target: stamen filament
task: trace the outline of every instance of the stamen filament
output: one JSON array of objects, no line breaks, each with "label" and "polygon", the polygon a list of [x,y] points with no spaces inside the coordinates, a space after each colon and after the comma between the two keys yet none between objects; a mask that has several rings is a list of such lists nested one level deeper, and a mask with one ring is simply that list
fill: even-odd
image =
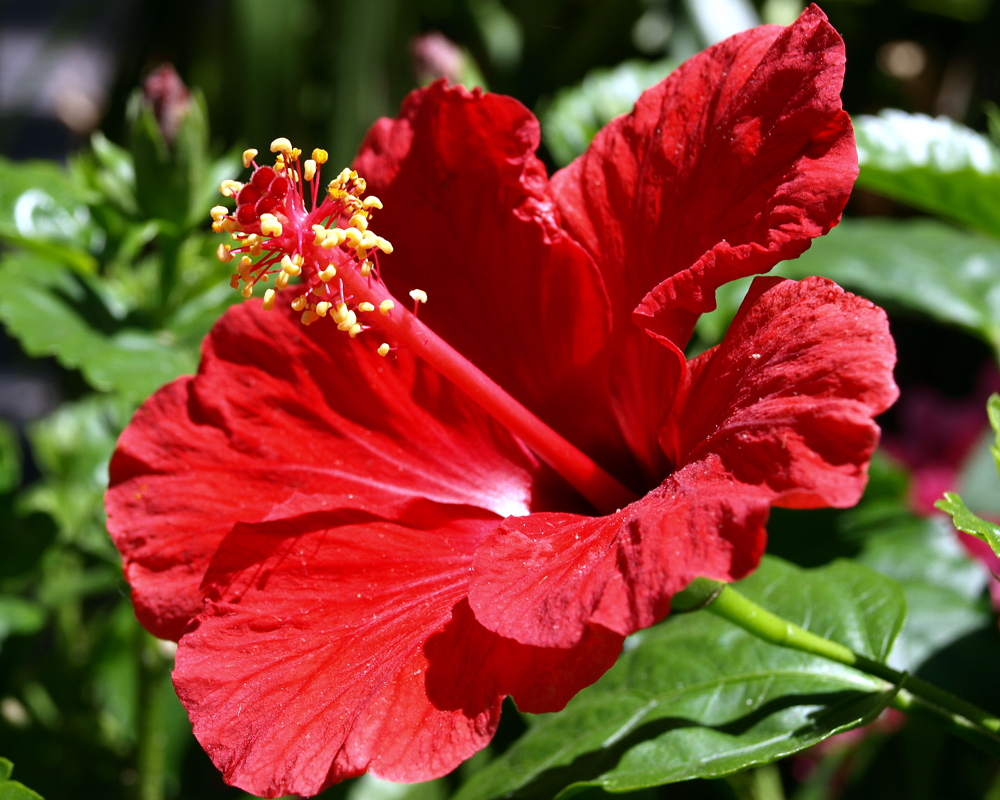
[{"label": "stamen filament", "polygon": [[612,513],[638,499],[637,495],[605,471],[586,455],[538,418],[394,299],[380,282],[369,282],[352,270],[345,270],[344,283],[346,291],[357,299],[361,298],[379,308],[387,301],[393,304],[390,313],[371,316],[373,323],[434,368],[528,446],[536,455],[554,469],[601,513]]}]

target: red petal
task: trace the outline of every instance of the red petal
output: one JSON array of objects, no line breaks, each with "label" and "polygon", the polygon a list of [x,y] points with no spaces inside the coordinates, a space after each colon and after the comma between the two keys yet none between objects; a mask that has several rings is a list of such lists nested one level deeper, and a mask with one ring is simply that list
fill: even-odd
[{"label": "red petal", "polygon": [[446,773],[488,743],[496,727],[502,698],[498,683],[518,683],[519,677],[504,675],[510,665],[538,679],[556,667],[565,697],[583,686],[579,672],[590,682],[613,662],[622,639],[596,631],[582,649],[545,655],[533,666],[530,649],[504,642],[476,625],[463,601],[452,620],[452,608],[463,598],[471,554],[484,532],[496,525],[496,517],[472,509],[419,502],[410,509],[403,526],[350,514],[313,514],[284,522],[237,526],[219,551],[208,578],[226,586],[179,645],[174,679],[178,693],[190,712],[196,736],[230,783],[269,798],[291,792],[310,795],[341,779],[367,771],[389,780],[422,781]]},{"label": "red petal", "polygon": [[420,313],[430,326],[525,405],[610,469],[628,470],[627,453],[609,411],[607,382],[593,379],[595,359],[611,357],[603,350],[609,331],[608,307],[600,279],[588,255],[561,230],[559,216],[549,191],[544,167],[534,154],[540,138],[537,120],[516,100],[496,95],[475,93],[438,83],[409,95],[397,120],[381,119],[368,134],[354,165],[385,206],[374,218],[372,228],[394,244],[393,255],[381,258],[388,287],[400,297],[415,287],[426,291],[430,300]]},{"label": "red petal", "polygon": [[871,417],[885,410],[898,394],[891,375],[896,354],[883,311],[820,277],[798,283],[767,278],[756,281],[722,345],[693,361],[670,422],[661,435],[668,454],[680,468],[657,489],[619,513],[601,519],[546,513],[507,519],[485,539],[475,556],[468,600],[478,620],[488,629],[526,644],[561,647],[577,643],[588,625],[598,624],[623,635],[656,622],[668,612],[670,597],[697,575],[727,580],[742,576],[756,565],[764,546],[764,524],[770,504],[798,507],[847,506],[858,501],[879,432]]},{"label": "red petal", "polygon": [[199,586],[210,556],[234,524],[330,508],[363,508],[390,519],[400,514],[415,497],[488,509],[500,515],[526,512],[535,502],[547,507],[565,507],[566,498],[553,495],[536,461],[471,403],[433,372],[401,351],[391,363],[373,353],[371,343],[349,339],[330,324],[305,328],[281,311],[269,313],[245,304],[227,312],[206,341],[202,366],[196,379],[184,378],[160,391],[146,403],[123,434],[111,465],[111,486],[107,498],[110,531],[122,554],[140,621],[156,634],[176,639],[203,602]]},{"label": "red petal", "polygon": [[591,625],[584,631],[579,644],[570,648],[548,648],[531,646],[498,636],[485,628],[476,620],[467,601],[463,600],[453,611],[453,617],[443,632],[428,639],[426,651],[431,666],[427,674],[427,689],[430,699],[440,708],[467,708],[476,697],[482,705],[497,695],[511,695],[522,712],[536,713],[559,711],[581,689],[595,681],[614,664],[621,650],[623,637],[599,625]]},{"label": "red petal", "polygon": [[653,624],[668,614],[670,597],[699,575],[727,581],[742,577],[755,567],[763,551],[769,497],[765,491],[735,483],[714,456],[675,473],[657,489],[616,514],[599,518],[553,513],[508,518],[483,541],[474,558],[468,599],[478,621],[490,630],[523,643],[544,647],[569,647],[580,641],[590,625],[598,624],[623,636]]},{"label": "red petal", "polygon": [[871,418],[887,409],[899,394],[891,376],[896,354],[884,312],[869,301],[850,294],[824,278],[810,278],[798,283],[758,278],[721,345],[692,362],[687,385],[683,389],[670,425],[661,435],[675,464],[703,459],[707,453],[718,453],[730,472],[741,482],[766,486],[780,498],[780,504],[794,507],[849,506],[858,502],[866,481],[868,463],[880,433]]},{"label": "red petal", "polygon": [[617,320],[636,308],[636,323],[685,346],[698,313],[713,309],[715,288],[738,277],[766,271],[780,260],[798,256],[815,237],[837,224],[858,170],[851,124],[839,101],[844,67],[844,43],[819,9],[811,5],[791,28],[762,27],[737,35],[696,56],[640,98],[633,113],[614,121],[597,135],[587,153],[551,180],[566,229],[594,255],[611,295]]}]

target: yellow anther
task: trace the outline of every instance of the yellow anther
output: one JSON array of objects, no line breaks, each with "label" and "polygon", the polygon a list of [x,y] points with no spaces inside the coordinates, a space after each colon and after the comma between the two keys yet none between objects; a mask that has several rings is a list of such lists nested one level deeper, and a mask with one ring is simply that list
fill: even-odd
[{"label": "yellow anther", "polygon": [[287,155],[290,155],[293,149],[289,139],[282,137],[274,139],[271,143],[270,148],[271,153],[279,153]]},{"label": "yellow anther", "polygon": [[357,322],[357,318],[355,312],[349,310],[344,321],[338,324],[338,330],[349,331]]},{"label": "yellow anther", "polygon": [[289,274],[283,271],[279,271],[275,280],[275,285],[276,289],[281,290],[287,287],[289,280]]},{"label": "yellow anther", "polygon": [[302,324],[306,326],[310,325],[314,322],[319,318],[315,311],[311,309],[306,309],[303,313],[301,319]]},{"label": "yellow anther", "polygon": [[300,148],[293,148],[289,156],[289,161],[296,161],[300,156],[302,152]]},{"label": "yellow anther", "polygon": [[295,253],[297,254],[293,254],[292,259],[293,264],[294,264],[301,268],[304,264],[304,258],[301,254]]},{"label": "yellow anther", "polygon": [[214,222],[221,222],[229,213],[226,207],[220,205],[212,208],[210,214]]},{"label": "yellow anther", "polygon": [[297,276],[301,274],[301,267],[297,264],[286,254],[281,258],[281,267],[284,272],[291,276]]},{"label": "yellow anther", "polygon": [[279,173],[284,171],[286,166],[284,158],[282,154],[279,154],[275,160],[274,167],[275,171]]},{"label": "yellow anther", "polygon": [[340,302],[337,306],[332,316],[333,319],[338,325],[342,323],[347,319],[349,310],[345,303]]},{"label": "yellow anther", "polygon": [[268,289],[265,293],[262,305],[264,310],[269,311],[273,309],[276,293],[274,289]]},{"label": "yellow anther", "polygon": [[328,233],[326,228],[319,224],[311,225],[315,235],[314,241],[314,245],[322,245]]},{"label": "yellow anther", "polygon": [[335,265],[332,263],[327,266],[327,268],[321,271],[318,276],[322,282],[327,283],[336,276],[337,272]]},{"label": "yellow anther", "polygon": [[253,288],[253,284],[249,283],[242,288],[241,294],[244,298],[248,298],[252,296]]},{"label": "yellow anther", "polygon": [[410,297],[418,303],[427,303],[427,295],[425,291],[418,289],[414,289],[409,292]]},{"label": "yellow anther", "polygon": [[239,288],[240,276],[234,272],[231,276],[230,284],[231,288],[235,290]]},{"label": "yellow anther", "polygon": [[244,168],[250,168],[255,158],[258,153],[257,149],[250,148],[244,151],[242,157],[243,164]]},{"label": "yellow anther", "polygon": [[355,338],[362,330],[362,326],[359,324],[354,324],[348,331],[348,333],[351,338]]},{"label": "yellow anther", "polygon": [[235,197],[243,187],[243,184],[237,181],[229,179],[225,179],[220,184],[220,193],[225,196],[230,197]]},{"label": "yellow anther", "polygon": [[300,295],[293,300],[291,306],[296,311],[302,311],[306,307],[307,299],[306,295]]},{"label": "yellow anther", "polygon": [[224,232],[232,234],[237,232],[242,231],[242,226],[233,218],[227,217],[222,220],[221,226]]},{"label": "yellow anther", "polygon": [[381,237],[376,237],[376,245],[380,251],[386,254],[390,254],[393,252],[393,248],[390,242]]},{"label": "yellow anther", "polygon": [[349,221],[350,226],[356,228],[363,233],[367,230],[368,220],[364,214],[359,213],[352,216]]},{"label": "yellow anther", "polygon": [[388,315],[389,311],[394,307],[394,303],[391,299],[386,299],[381,302],[379,308],[382,315]]},{"label": "yellow anther", "polygon": [[312,181],[315,176],[316,170],[316,162],[311,159],[307,159],[304,163],[304,168],[303,173],[305,181]]},{"label": "yellow anther", "polygon": [[230,251],[231,249],[230,245],[226,244],[219,244],[216,253],[218,259],[223,263],[227,263],[233,260],[234,256]]},{"label": "yellow anther", "polygon": [[315,310],[318,316],[325,317],[328,311],[332,306],[331,302],[323,301],[317,304]]},{"label": "yellow anther", "polygon": [[267,236],[276,237],[281,236],[282,232],[282,226],[275,216],[271,214],[266,213],[261,215],[261,220],[260,224],[262,234]]},{"label": "yellow anther", "polygon": [[214,233],[223,233],[223,224],[220,220],[220,222],[212,222],[212,229]]},{"label": "yellow anther", "polygon": [[382,357],[384,357],[389,353],[390,347],[388,343],[383,342],[378,348],[377,353]]},{"label": "yellow anther", "polygon": [[376,247],[378,242],[378,237],[371,231],[365,231],[362,236],[361,245],[365,250],[370,250]]},{"label": "yellow anther", "polygon": [[375,196],[368,196],[363,201],[363,206],[366,211],[372,208],[380,209],[384,208],[379,198]]},{"label": "yellow anther", "polygon": [[327,235],[321,245],[326,249],[332,249],[341,245],[346,240],[346,234],[344,230],[339,228],[335,228],[331,230],[328,230]]},{"label": "yellow anther", "polygon": [[358,306],[358,310],[362,312],[369,312],[374,311],[375,306],[371,303],[366,301],[362,301]]},{"label": "yellow anther", "polygon": [[356,248],[360,243],[362,235],[358,228],[350,227],[344,231],[345,236],[345,240],[349,247]]},{"label": "yellow anther", "polygon": [[[366,260],[361,263],[360,268],[360,274],[364,277],[369,277],[372,271],[372,263]],[[358,252],[360,257],[361,252],[360,248]]]},{"label": "yellow anther", "polygon": [[237,267],[237,272],[240,278],[247,281],[250,274],[252,265],[252,259],[248,256],[243,256],[240,261]]},{"label": "yellow anther", "polygon": [[328,159],[328,152],[319,148],[317,148],[312,151],[312,158],[317,164],[321,165],[326,163]]}]

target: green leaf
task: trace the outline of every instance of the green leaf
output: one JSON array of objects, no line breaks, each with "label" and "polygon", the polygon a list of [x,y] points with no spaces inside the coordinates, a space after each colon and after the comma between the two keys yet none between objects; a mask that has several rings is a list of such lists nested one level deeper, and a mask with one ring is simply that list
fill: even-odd
[{"label": "green leaf", "polygon": [[135,408],[135,404],[120,396],[92,396],[76,403],[64,404],[48,417],[31,426],[29,437],[36,461],[42,473],[42,480],[34,484],[25,495],[24,504],[27,509],[47,513],[58,522],[64,541],[73,541],[83,549],[101,556],[109,556],[114,553],[104,527],[103,496],[108,480],[107,467],[118,437]]},{"label": "green leaf", "polygon": [[22,456],[17,434],[12,426],[0,419],[0,494],[11,492],[17,489],[20,484]]},{"label": "green leaf", "polygon": [[610,69],[599,69],[588,73],[580,85],[560,90],[548,105],[539,109],[538,115],[541,122],[544,143],[558,165],[564,166],[586,150],[595,134],[615,117],[630,111],[641,93],[667,76],[677,66],[673,61],[644,62],[632,59]]},{"label": "green leaf", "polygon": [[347,792],[346,800],[444,800],[448,795],[447,782],[442,779],[413,784],[402,784],[389,782],[376,778],[370,774],[365,774],[351,783]]},{"label": "green leaf", "polygon": [[[705,611],[673,616],[664,623],[630,638],[618,663],[596,684],[577,695],[562,713],[542,716],[512,748],[473,776],[457,795],[458,800],[484,800],[500,796],[547,797],[592,785],[617,793],[687,779],[720,776],[783,757],[837,733],[872,720],[890,703],[894,690],[881,681],[837,663],[768,644]],[[874,659],[885,659],[906,614],[902,593],[894,583],[859,565],[844,561],[816,570],[801,570],[775,558],[766,558],[755,575],[738,585],[745,596],[815,633],[839,642]]]},{"label": "green leaf", "polygon": [[810,275],[823,275],[882,304],[907,307],[942,322],[958,326],[988,342],[1000,355],[1000,245],[991,239],[959,230],[934,220],[907,221],[871,219],[859,221],[846,220],[827,235],[815,241],[810,249],[798,259],[780,264],[775,273],[798,280]]},{"label": "green leaf", "polygon": [[865,539],[858,561],[895,581],[904,591],[908,611],[905,623],[888,660],[889,664],[899,670],[916,671],[933,656],[973,632],[995,625],[995,619],[982,595],[989,574],[963,550],[951,526],[943,518],[919,518],[887,508],[885,514],[874,508],[867,513],[859,507],[848,514],[858,521],[852,534]]},{"label": "green leaf", "polygon": [[43,627],[46,621],[46,613],[44,607],[35,602],[17,597],[0,595],[0,642],[12,635],[23,635],[36,633]]},{"label": "green leaf", "polygon": [[136,199],[136,185],[135,170],[132,158],[128,151],[112,142],[101,132],[97,131],[92,135],[91,142],[92,155],[96,168],[92,173],[93,180],[108,202],[132,216],[138,214],[138,205]]},{"label": "green leaf", "polygon": [[52,163],[37,161],[16,162],[0,157],[0,238],[58,258],[85,272],[96,270],[96,262],[91,254],[104,245],[104,233],[96,225],[86,204],[84,191],[75,184],[63,169]]},{"label": "green leaf", "polygon": [[10,780],[13,768],[13,764],[8,759],[0,758],[0,800],[42,800],[41,796],[35,792],[29,789],[19,782]]},{"label": "green leaf", "polygon": [[170,332],[128,327],[122,317],[124,310],[114,302],[101,282],[75,273],[58,263],[23,253],[10,253],[0,263],[0,277],[4,281],[5,291],[0,294],[0,318],[30,356],[54,356],[67,368],[81,370],[90,385],[99,390],[120,392],[137,399],[144,398],[160,386],[181,374],[193,372],[197,364],[197,351],[193,346],[180,347]]},{"label": "green leaf", "polygon": [[993,454],[999,477],[1000,475],[1000,395],[994,393],[989,398],[987,404],[987,413],[990,424],[994,434],[994,443],[991,449]]},{"label": "green leaf", "polygon": [[956,528],[989,544],[996,555],[1000,556],[1000,526],[979,517],[968,509],[960,496],[953,492],[945,492],[944,498],[935,502],[935,507],[951,516]]},{"label": "green leaf", "polygon": [[987,137],[944,117],[935,118],[886,109],[877,116],[859,116],[855,121],[860,170],[858,186],[918,208],[1000,236],[1000,149]]}]

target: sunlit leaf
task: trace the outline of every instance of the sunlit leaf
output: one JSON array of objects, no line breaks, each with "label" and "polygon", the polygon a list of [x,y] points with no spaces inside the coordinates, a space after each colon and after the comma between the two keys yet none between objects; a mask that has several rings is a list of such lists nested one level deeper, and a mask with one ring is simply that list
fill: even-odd
[{"label": "sunlit leaf", "polygon": [[124,309],[114,304],[101,283],[77,274],[57,263],[24,253],[10,253],[0,263],[0,278],[4,281],[5,291],[0,294],[0,319],[20,342],[27,353],[34,356],[54,356],[66,367],[80,369],[94,389],[119,391],[138,399],[144,398],[157,388],[180,374],[193,371],[197,363],[197,351],[194,346],[180,347],[169,332],[128,327],[121,317]]},{"label": "sunlit leaf", "polygon": [[37,252],[50,254],[82,271],[94,271],[96,262],[91,254],[104,244],[104,233],[96,226],[85,200],[83,190],[73,182],[65,170],[52,163],[36,161],[16,162],[0,157],[0,238],[32,248]]},{"label": "sunlit leaf", "polygon": [[861,169],[857,185],[920,209],[943,216],[1000,236],[1000,150],[988,137],[944,117],[935,118],[886,109],[877,116],[860,116],[854,120]]},{"label": "sunlit leaf", "polygon": [[590,72],[578,86],[560,90],[549,104],[539,110],[543,139],[557,165],[564,166],[585,151],[595,134],[613,118],[630,111],[641,93],[661,80],[677,65],[671,61],[648,62],[627,61],[611,69],[600,69]]},{"label": "sunlit leaf", "polygon": [[989,544],[994,553],[1000,557],[1000,526],[981,518],[968,509],[960,496],[953,492],[945,492],[944,497],[935,503],[935,507],[951,516],[956,528]]},{"label": "sunlit leaf", "polygon": [[42,800],[41,796],[35,792],[29,789],[19,782],[10,779],[14,765],[7,758],[0,758],[0,800]]}]

